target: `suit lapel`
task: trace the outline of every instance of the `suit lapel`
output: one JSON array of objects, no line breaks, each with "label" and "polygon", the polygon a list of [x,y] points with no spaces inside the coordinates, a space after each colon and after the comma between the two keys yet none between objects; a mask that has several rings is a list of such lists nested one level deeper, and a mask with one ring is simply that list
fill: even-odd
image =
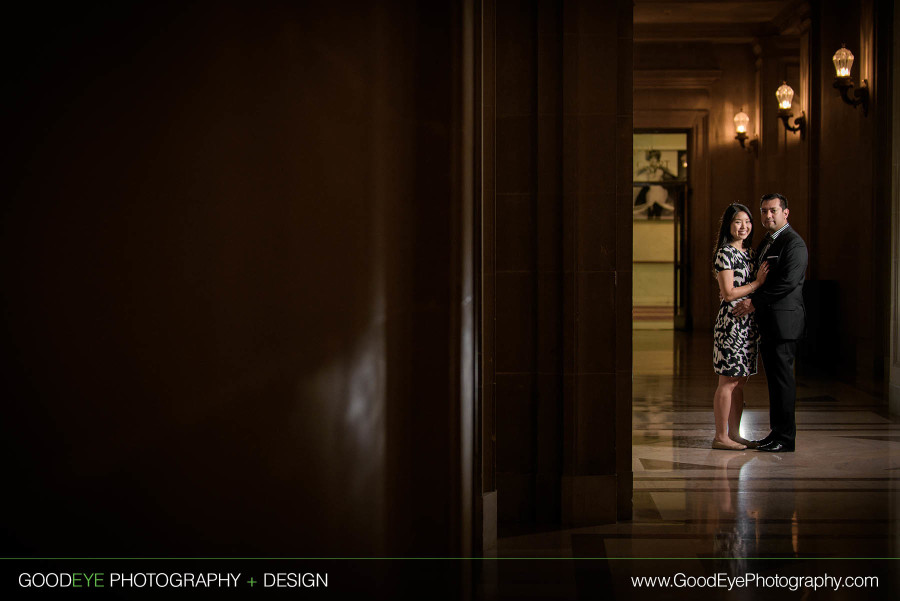
[{"label": "suit lapel", "polygon": [[780,256],[781,251],[787,241],[793,234],[793,229],[789,226],[780,232],[777,238],[771,242],[771,244],[768,249],[765,248],[766,244],[766,239],[764,238],[757,251],[757,263],[759,264],[764,259],[763,254],[764,249],[766,255],[771,256],[774,254]]}]

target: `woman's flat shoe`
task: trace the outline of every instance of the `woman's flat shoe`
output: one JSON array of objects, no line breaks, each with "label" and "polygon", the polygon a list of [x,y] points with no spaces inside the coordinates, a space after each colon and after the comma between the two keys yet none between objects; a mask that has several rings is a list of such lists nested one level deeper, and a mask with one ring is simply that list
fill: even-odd
[{"label": "woman's flat shoe", "polygon": [[744,445],[748,448],[753,449],[757,447],[758,443],[755,441],[750,441],[742,438],[742,437],[730,438],[736,443]]},{"label": "woman's flat shoe", "polygon": [[719,450],[732,450],[737,451],[744,450],[748,447],[746,445],[738,444],[734,446],[730,446],[724,443],[714,440],[712,443],[712,448]]}]

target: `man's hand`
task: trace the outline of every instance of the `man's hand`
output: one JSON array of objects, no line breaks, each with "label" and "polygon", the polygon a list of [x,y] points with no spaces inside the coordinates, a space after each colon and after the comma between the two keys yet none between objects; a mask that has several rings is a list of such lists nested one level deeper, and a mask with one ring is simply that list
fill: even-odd
[{"label": "man's hand", "polygon": [[732,313],[737,317],[742,317],[747,315],[755,311],[755,308],[752,303],[751,299],[746,299],[736,304],[734,308],[732,309]]}]

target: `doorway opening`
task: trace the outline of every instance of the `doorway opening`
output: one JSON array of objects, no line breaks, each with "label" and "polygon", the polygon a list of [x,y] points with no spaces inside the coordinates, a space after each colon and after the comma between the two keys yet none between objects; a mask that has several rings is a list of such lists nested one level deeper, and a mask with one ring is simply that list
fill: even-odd
[{"label": "doorway opening", "polygon": [[687,215],[690,195],[689,130],[635,130],[633,134],[633,330],[684,330],[690,327],[687,287],[689,274],[687,240]]}]

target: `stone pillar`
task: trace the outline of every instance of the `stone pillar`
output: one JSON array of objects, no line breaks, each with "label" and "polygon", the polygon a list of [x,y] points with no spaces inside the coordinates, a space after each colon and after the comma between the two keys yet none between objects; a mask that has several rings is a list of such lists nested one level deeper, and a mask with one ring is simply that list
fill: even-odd
[{"label": "stone pillar", "polygon": [[562,152],[564,303],[564,385],[562,522],[573,526],[607,522],[631,517],[631,270],[632,218],[631,203],[632,101],[632,3],[628,1],[593,2],[582,0],[567,0],[563,9],[563,125]]}]

